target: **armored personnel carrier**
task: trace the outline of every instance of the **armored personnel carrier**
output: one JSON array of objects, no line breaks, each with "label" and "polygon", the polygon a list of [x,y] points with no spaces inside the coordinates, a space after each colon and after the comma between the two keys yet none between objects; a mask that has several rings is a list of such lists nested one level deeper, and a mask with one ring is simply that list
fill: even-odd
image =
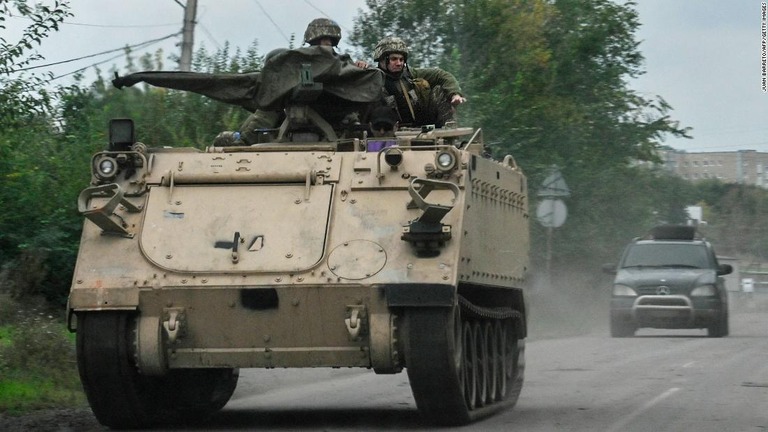
[{"label": "armored personnel carrier", "polygon": [[[317,103],[333,82],[313,79],[311,62],[303,59],[292,91],[282,101],[286,119],[277,130],[265,130],[259,144],[177,148],[170,143],[149,147],[136,138],[131,119],[112,120],[109,147],[93,156],[91,185],[78,196],[79,210],[86,218],[68,305],[69,327],[76,332],[79,373],[92,410],[101,423],[112,428],[135,428],[190,420],[222,409],[234,391],[240,368],[368,368],[379,374],[407,373],[419,412],[436,424],[461,425],[516,404],[523,381],[526,322],[525,289],[529,245],[527,179],[510,155],[499,161],[484,156],[481,130],[461,127],[404,129],[382,142],[327,108],[344,104]],[[361,101],[333,97],[356,109]]]}]

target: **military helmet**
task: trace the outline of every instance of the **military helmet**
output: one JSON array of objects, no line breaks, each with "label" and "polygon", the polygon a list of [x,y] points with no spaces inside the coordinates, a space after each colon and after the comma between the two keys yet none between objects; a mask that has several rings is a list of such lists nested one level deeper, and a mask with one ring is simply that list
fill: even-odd
[{"label": "military helmet", "polygon": [[379,41],[374,49],[373,55],[374,61],[379,61],[388,54],[394,53],[398,53],[403,55],[406,61],[408,56],[408,47],[404,40],[400,38],[392,36],[388,36]]},{"label": "military helmet", "polygon": [[327,18],[318,18],[313,20],[309,23],[305,32],[304,39],[305,43],[310,44],[318,39],[326,37],[331,38],[334,46],[338,45],[341,38],[341,27],[334,21]]}]

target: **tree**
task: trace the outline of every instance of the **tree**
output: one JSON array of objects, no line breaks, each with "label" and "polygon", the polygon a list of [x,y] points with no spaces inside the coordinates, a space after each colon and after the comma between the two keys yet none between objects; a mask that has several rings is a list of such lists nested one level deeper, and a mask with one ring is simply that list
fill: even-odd
[{"label": "tree", "polygon": [[69,10],[69,2],[65,0],[55,0],[52,5],[37,3],[31,6],[24,1],[0,0],[0,30],[6,30],[6,18],[13,15],[28,18],[31,22],[23,31],[19,41],[10,41],[0,35],[0,108],[0,129],[6,129],[28,118],[30,114],[40,113],[50,108],[51,97],[45,87],[51,77],[50,73],[44,76],[26,73],[27,67],[35,61],[42,59],[41,55],[35,51],[35,46],[39,46],[51,33],[57,31],[60,23],[67,17],[72,16]]},{"label": "tree", "polygon": [[[26,1],[0,1],[0,29],[9,15],[26,16],[31,22],[19,41],[10,42],[0,33],[0,158],[0,201],[4,204],[0,217],[0,260],[3,264],[0,274],[0,287],[20,296],[41,295],[54,304],[63,305],[67,298],[83,220],[77,209],[77,195],[89,183],[91,155],[107,146],[107,120],[117,117],[131,117],[136,120],[138,136],[150,145],[203,146],[211,143],[216,134],[225,128],[236,128],[248,113],[240,108],[219,104],[199,96],[153,88],[136,88],[120,91],[112,88],[111,83],[100,76],[94,83],[86,84],[77,76],[74,84],[53,89],[47,84],[50,74],[36,75],[26,69],[32,60],[42,59],[33,49],[56,31],[63,18],[70,16],[67,2],[57,1],[51,5],[27,5]],[[208,72],[241,72],[245,68],[251,70],[260,68],[262,59],[254,42],[243,57],[239,51],[232,55],[227,44],[224,49],[208,55],[203,48],[197,53],[198,68]],[[130,50],[126,55],[127,68],[162,69],[163,55],[161,51],[134,59]]]},{"label": "tree", "polygon": [[[368,10],[361,13],[351,39],[361,50],[370,51],[378,38],[389,32],[398,35],[411,44],[410,66],[435,65],[448,70],[458,77],[470,102],[459,108],[460,122],[481,126],[496,156],[512,154],[527,173],[530,185],[539,185],[546,168],[554,164],[559,165],[574,195],[569,199],[569,219],[555,238],[555,260],[563,264],[584,259],[584,251],[596,251],[593,260],[606,257],[602,251],[615,249],[626,239],[642,233],[659,220],[683,221],[685,201],[679,192],[659,185],[677,181],[633,164],[639,161],[658,161],[659,146],[665,135],[686,136],[687,132],[668,116],[671,108],[661,97],[645,98],[627,86],[629,79],[641,75],[643,58],[634,35],[640,23],[632,2],[621,4],[608,0],[446,0],[390,1],[368,0]],[[539,255],[544,233],[534,222],[533,229],[534,252]],[[534,188],[528,196],[536,197]]]},{"label": "tree", "polygon": [[[441,63],[440,54],[446,48],[443,43],[450,16],[442,9],[453,2],[440,0],[366,0],[367,12],[360,12],[349,38],[351,44],[357,48],[359,58],[370,58],[377,42],[385,36],[396,35],[404,37],[409,44],[411,51],[409,58],[409,63],[425,67]],[[407,37],[413,34],[413,29],[418,29],[419,37]]]}]

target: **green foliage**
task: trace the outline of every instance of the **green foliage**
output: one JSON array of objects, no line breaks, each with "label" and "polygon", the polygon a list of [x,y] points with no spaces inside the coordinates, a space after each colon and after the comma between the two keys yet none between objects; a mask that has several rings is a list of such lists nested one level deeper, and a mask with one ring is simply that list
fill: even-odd
[{"label": "green foliage", "polygon": [[724,184],[712,181],[708,181],[697,185],[701,201],[707,208],[707,225],[702,227],[704,232],[716,245],[718,253],[726,255],[749,257],[758,261],[765,261],[768,257],[768,220],[764,217],[768,212],[768,191],[755,186],[732,184]]},{"label": "green foliage", "polygon": [[[14,413],[43,408],[67,406],[82,406],[85,402],[76,367],[74,343],[67,333],[61,320],[49,312],[46,306],[25,301],[21,302],[0,296],[4,305],[9,306],[0,317],[8,319],[7,323],[0,327],[0,374],[3,378],[0,382],[0,412]],[[12,309],[14,313],[6,313]]]},{"label": "green foliage", "polygon": [[[451,17],[445,13],[444,7],[454,2],[437,0],[366,0],[366,5],[369,11],[363,13],[359,16],[349,37],[350,42],[358,48],[357,57],[371,59],[374,47],[379,40],[385,36],[396,35],[404,38],[410,47],[409,64],[422,67],[439,65],[440,54],[451,48],[443,43],[446,29],[450,24],[447,20]],[[418,29],[418,38],[412,29]]]},{"label": "green foliage", "polygon": [[[459,122],[481,126],[496,156],[512,154],[527,173],[532,197],[546,169],[553,164],[560,166],[573,194],[566,202],[569,212],[568,221],[553,235],[553,261],[562,267],[579,260],[589,266],[604,259],[611,259],[625,240],[644,232],[658,221],[681,222],[685,220],[685,206],[694,198],[680,180],[632,165],[638,161],[657,161],[660,143],[666,135],[687,136],[668,115],[670,108],[661,97],[645,98],[628,87],[628,80],[641,74],[643,58],[634,35],[640,23],[632,2],[621,4],[608,0],[460,0],[386,1],[368,0],[369,10],[361,13],[351,40],[364,50],[369,52],[380,36],[392,33],[404,38],[413,48],[408,60],[412,67],[422,62],[438,65],[456,74],[470,102],[459,107]],[[546,254],[547,231],[534,222],[532,242],[537,261]]]},{"label": "green foliage", "polygon": [[[10,326],[2,324],[4,325],[0,325],[0,349],[7,347],[11,344],[11,339],[12,329]],[[0,314],[4,314],[6,311],[0,311]],[[2,315],[0,315],[0,319],[2,319]]]},{"label": "green foliage", "polygon": [[29,65],[42,58],[35,50],[51,32],[57,31],[60,23],[67,17],[71,16],[68,1],[54,1],[52,5],[37,3],[30,5],[25,1],[14,1],[2,0],[0,4],[0,30],[5,30],[6,17],[14,15],[28,19],[31,23],[23,30],[21,38],[15,41],[0,37],[0,106],[0,131],[15,125],[22,125],[29,121],[31,116],[45,112],[50,108],[51,96],[44,87],[51,78],[50,74],[43,76],[24,72]]},{"label": "green foliage", "polygon": [[11,415],[16,415],[31,411],[50,408],[75,407],[84,407],[87,402],[76,372],[72,370],[65,380],[48,378],[47,374],[31,374],[16,370],[5,375],[3,380],[0,380],[0,413],[7,413]]},{"label": "green foliage", "polygon": [[[632,2],[621,4],[608,0],[367,0],[368,11],[362,12],[349,38],[367,59],[380,37],[397,33],[411,45],[411,66],[439,66],[457,75],[470,102],[459,107],[460,122],[480,126],[495,155],[512,154],[529,176],[531,210],[535,209],[536,190],[548,166],[559,164],[573,195],[565,201],[569,212],[565,225],[553,231],[553,262],[559,266],[591,266],[596,262],[613,260],[626,241],[660,222],[683,222],[685,206],[702,202],[708,208],[708,232],[728,253],[766,255],[768,230],[759,215],[768,207],[763,189],[708,183],[693,185],[636,163],[655,160],[663,137],[688,133],[669,117],[670,106],[660,97],[641,97],[628,87],[627,80],[642,73],[643,59],[634,35],[640,23]],[[88,84],[79,77],[71,85],[38,92],[44,79],[25,75],[6,82],[0,96],[0,199],[5,209],[0,215],[0,288],[18,297],[41,295],[56,305],[65,304],[83,221],[76,208],[77,195],[89,182],[91,154],[105,148],[108,119],[123,117],[134,119],[139,140],[151,146],[207,146],[221,130],[236,130],[249,114],[243,109],[222,104],[196,94],[141,85],[117,91],[109,82],[115,68]],[[33,49],[69,14],[66,1],[36,10],[22,2],[0,2],[0,28],[11,10],[34,20],[31,29],[18,44],[1,39],[0,71],[20,71],[35,55]],[[235,73],[259,70],[263,62],[256,40],[244,52],[227,44],[213,53],[200,46],[193,59],[193,69],[198,72]],[[163,50],[137,57],[127,49],[124,72],[165,69]],[[548,232],[534,221],[532,225],[535,263],[542,263]],[[738,236],[728,236],[738,223]]]},{"label": "green foliage", "polygon": [[[83,219],[77,210],[77,196],[90,180],[90,161],[93,154],[107,146],[107,122],[113,118],[127,117],[135,119],[138,139],[152,146],[191,146],[200,148],[209,144],[220,131],[237,129],[249,114],[240,108],[218,103],[198,95],[148,87],[117,90],[100,74],[95,83],[85,84],[79,75],[73,84],[45,90],[46,79],[21,73],[9,79],[13,72],[19,72],[33,59],[41,59],[32,49],[58,28],[58,24],[69,15],[67,2],[59,1],[50,6],[30,6],[21,1],[9,3],[0,1],[0,28],[10,14],[27,17],[32,23],[20,41],[12,43],[0,37],[0,144],[0,201],[3,205],[0,221],[0,290],[10,293],[16,298],[41,295],[53,304],[64,307],[72,276]],[[232,56],[229,45],[211,54],[200,48],[195,57],[195,66],[200,72],[231,73],[260,69],[263,60],[255,41],[242,56],[239,49]],[[163,68],[163,51],[136,58],[127,50],[126,69],[158,70]]]},{"label": "green foliage", "polygon": [[[150,146],[185,146],[202,148],[211,143],[217,134],[223,130],[237,130],[250,113],[241,108],[217,102],[198,94],[153,87],[148,85],[136,86],[119,90],[113,88],[110,82],[101,77],[91,86],[89,91],[82,89],[73,92],[83,92],[82,97],[74,101],[80,103],[74,111],[88,119],[88,131],[99,130],[101,135],[87,137],[93,142],[105,143],[106,126],[110,118],[130,118],[134,120],[138,140]],[[264,58],[258,54],[258,44],[254,41],[244,54],[238,49],[231,55],[229,43],[215,53],[209,53],[204,46],[198,49],[193,58],[192,67],[195,72],[216,73],[238,73],[260,70]],[[139,62],[144,70],[162,70],[161,55],[152,56],[143,56]],[[127,72],[135,72],[135,60],[129,51],[126,57]]]},{"label": "green foliage", "polygon": [[[569,183],[580,185],[569,198],[564,199],[568,208],[568,218],[565,224],[554,232],[555,245],[552,258],[560,266],[589,266],[595,263],[615,261],[623,246],[634,237],[644,234],[651,227],[661,224],[685,224],[687,219],[685,206],[695,202],[694,186],[683,180],[660,171],[624,166],[618,166],[602,170],[578,173],[564,172],[564,178],[570,178]],[[534,222],[533,229],[539,239],[545,235],[545,228]],[[544,253],[540,248],[536,248],[539,254]]]}]

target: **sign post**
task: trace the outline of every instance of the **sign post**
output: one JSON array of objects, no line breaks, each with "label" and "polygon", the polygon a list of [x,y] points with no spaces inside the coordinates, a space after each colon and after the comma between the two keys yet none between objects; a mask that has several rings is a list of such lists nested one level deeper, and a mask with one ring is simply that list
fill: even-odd
[{"label": "sign post", "polygon": [[546,272],[546,282],[548,286],[550,281],[551,259],[551,246],[553,229],[562,226],[567,217],[567,208],[564,202],[560,198],[570,197],[570,191],[557,166],[554,165],[550,167],[549,172],[537,194],[537,196],[544,198],[538,203],[536,214],[537,219],[541,225],[547,228]]}]

